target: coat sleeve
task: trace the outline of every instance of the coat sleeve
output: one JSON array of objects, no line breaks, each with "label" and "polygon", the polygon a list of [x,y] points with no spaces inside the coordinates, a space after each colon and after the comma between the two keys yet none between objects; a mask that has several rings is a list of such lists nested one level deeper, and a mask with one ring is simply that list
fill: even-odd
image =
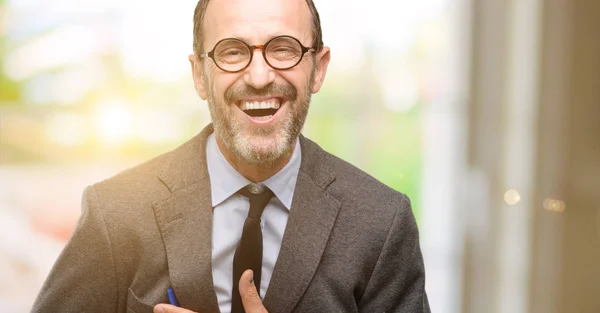
[{"label": "coat sleeve", "polygon": [[408,198],[404,195],[402,201],[396,212],[385,242],[368,284],[362,297],[359,302],[359,312],[379,312],[430,313],[427,296],[425,290],[425,274],[423,260],[419,242],[418,228]]},{"label": "coat sleeve", "polygon": [[52,268],[32,308],[32,312],[116,312],[118,300],[117,278],[114,257],[109,236],[99,201],[94,187],[90,186],[83,192],[82,212],[74,232]]}]

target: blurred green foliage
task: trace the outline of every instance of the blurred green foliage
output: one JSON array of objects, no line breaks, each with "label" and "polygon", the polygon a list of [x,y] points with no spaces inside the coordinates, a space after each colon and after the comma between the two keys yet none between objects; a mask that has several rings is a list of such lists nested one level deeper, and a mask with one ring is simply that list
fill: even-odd
[{"label": "blurred green foliage", "polygon": [[363,75],[345,76],[329,76],[325,87],[312,99],[310,115],[307,120],[306,135],[319,143],[325,150],[357,166],[390,187],[407,195],[411,200],[414,212],[418,216],[420,205],[420,192],[422,169],[421,122],[421,103],[416,103],[407,111],[394,111],[386,107],[375,79],[370,75],[368,70],[364,70]]},{"label": "blurred green foliage", "polygon": [[[13,105],[18,104],[20,99],[20,92],[18,83],[12,80],[5,74],[4,65],[4,61],[0,59],[0,106]],[[6,39],[5,32],[4,33],[0,27],[0,55],[6,55],[6,48],[5,43]],[[4,6],[5,0],[0,0],[0,20],[3,20],[3,13],[5,8]]]}]

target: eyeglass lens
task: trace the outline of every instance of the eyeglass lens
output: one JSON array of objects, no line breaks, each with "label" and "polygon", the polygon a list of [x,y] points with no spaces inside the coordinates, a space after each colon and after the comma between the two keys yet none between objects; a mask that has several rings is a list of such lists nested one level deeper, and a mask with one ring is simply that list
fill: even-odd
[{"label": "eyeglass lens", "polygon": [[[293,39],[288,37],[278,37],[269,42],[265,47],[264,55],[268,64],[274,68],[279,69],[287,69],[297,65],[302,57],[302,47],[300,43]],[[214,54],[214,59],[218,66],[224,70],[229,71],[237,71],[242,69],[249,64],[253,52],[246,44],[239,40],[235,39],[228,39],[221,42],[215,47]]]}]

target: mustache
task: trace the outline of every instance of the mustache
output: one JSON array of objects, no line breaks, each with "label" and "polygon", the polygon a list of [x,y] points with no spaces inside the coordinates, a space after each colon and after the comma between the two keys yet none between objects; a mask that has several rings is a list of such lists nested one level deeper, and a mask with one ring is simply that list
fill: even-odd
[{"label": "mustache", "polygon": [[228,89],[227,90],[224,95],[224,100],[229,103],[231,103],[239,99],[253,97],[280,96],[288,99],[292,101],[296,101],[297,97],[297,91],[294,87],[289,84],[284,85],[272,83],[259,89],[253,87],[245,84],[241,86],[235,86]]}]

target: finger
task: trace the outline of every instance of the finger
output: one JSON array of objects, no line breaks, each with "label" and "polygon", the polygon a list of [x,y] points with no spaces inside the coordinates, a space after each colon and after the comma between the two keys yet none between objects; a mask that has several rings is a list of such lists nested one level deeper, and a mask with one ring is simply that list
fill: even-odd
[{"label": "finger", "polygon": [[156,313],[195,313],[195,312],[182,308],[167,304],[157,304],[154,308],[153,312]]},{"label": "finger", "polygon": [[239,288],[240,294],[244,308],[247,313],[268,313],[266,309],[263,305],[257,291],[253,278],[253,274],[252,270],[246,270],[242,275],[239,282]]}]

